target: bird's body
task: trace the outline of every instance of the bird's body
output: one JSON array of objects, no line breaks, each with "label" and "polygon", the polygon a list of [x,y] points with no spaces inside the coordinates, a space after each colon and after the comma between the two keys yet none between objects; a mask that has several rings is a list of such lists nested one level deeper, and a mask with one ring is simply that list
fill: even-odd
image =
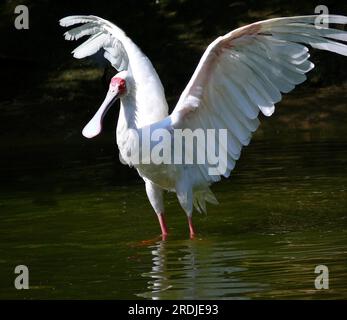
[{"label": "bird's body", "polygon": [[[93,16],[70,16],[61,20],[61,25],[66,26],[82,23],[83,25],[66,32],[65,37],[69,40],[77,39],[85,35],[91,36],[87,41],[73,51],[75,58],[81,58],[93,54],[103,47],[105,56],[119,73],[112,78],[108,95],[99,110],[83,130],[85,136],[90,138],[101,132],[102,118],[116,98],[121,99],[117,130],[117,143],[121,158],[129,165],[134,166],[145,182],[147,195],[151,204],[158,216],[163,235],[167,233],[164,217],[163,190],[176,192],[179,201],[188,216],[190,233],[194,233],[191,219],[193,206],[200,211],[206,211],[206,202],[218,203],[209,188],[211,184],[220,180],[222,176],[228,177],[240,155],[242,147],[249,144],[252,134],[259,126],[258,113],[262,112],[266,116],[271,116],[275,109],[274,104],[280,101],[283,93],[290,92],[297,85],[306,80],[305,74],[314,67],[309,58],[307,45],[347,56],[347,46],[341,42],[347,41],[347,32],[316,25],[319,16],[307,16],[272,19],[254,23],[235,30],[218,38],[209,45],[202,57],[190,81],[182,93],[176,106],[170,116],[162,84],[151,62],[125,33],[109,21]],[[199,130],[205,134],[210,130],[225,130],[227,139],[226,145],[219,143],[219,153],[223,167],[216,167],[212,174],[207,163],[159,163],[148,157],[138,157],[138,161],[134,161],[133,155],[141,155],[145,152],[144,139],[157,130],[166,130],[172,142],[175,137],[174,130]],[[334,15],[321,17],[337,24],[347,24],[347,17]],[[199,145],[196,152],[210,153],[212,145],[208,141],[203,146]],[[150,142],[149,151],[154,150],[159,143],[159,139]],[[172,143],[169,148],[173,154],[177,151]]]}]

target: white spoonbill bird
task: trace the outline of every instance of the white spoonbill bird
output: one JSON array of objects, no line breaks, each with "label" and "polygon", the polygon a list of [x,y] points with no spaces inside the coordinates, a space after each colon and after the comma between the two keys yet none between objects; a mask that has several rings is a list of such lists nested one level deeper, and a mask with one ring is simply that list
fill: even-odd
[{"label": "white spoonbill bird", "polygon": [[[151,62],[125,33],[118,27],[112,23],[96,16],[69,16],[59,20],[62,26],[80,25],[66,32],[64,37],[68,40],[76,40],[88,34],[89,39],[73,50],[73,56],[78,59],[95,54],[99,49],[104,49],[104,56],[118,72],[111,80],[109,90],[103,103],[82,132],[85,137],[91,138],[101,133],[103,116],[115,101],[120,98],[120,109],[116,133],[120,155],[128,165],[134,166],[144,181],[148,198],[158,218],[163,238],[168,234],[164,216],[163,190],[176,192],[178,199],[188,218],[190,234],[192,238],[195,233],[192,222],[193,205],[198,211],[206,211],[206,202],[218,203],[209,187],[213,183],[220,180],[222,175],[228,177],[240,155],[242,147],[249,144],[252,134],[259,126],[258,114],[260,110],[265,116],[271,116],[274,112],[276,103],[280,101],[283,93],[287,93],[306,80],[305,74],[313,68],[307,46],[347,56],[347,32],[318,24],[321,20],[334,24],[347,24],[347,17],[339,15],[310,15],[269,19],[244,26],[219,37],[208,46],[191,78],[170,115],[161,82]],[[198,128],[206,132],[210,129],[227,129],[227,144],[219,147],[219,155],[224,156],[226,169],[209,174],[207,163],[158,163],[151,160],[134,163],[130,160],[129,155],[141,152],[142,144],[137,143],[136,133],[151,132],[155,129],[166,129],[173,139],[175,129],[189,129],[194,130]],[[205,143],[203,152],[209,151],[209,145]]]}]

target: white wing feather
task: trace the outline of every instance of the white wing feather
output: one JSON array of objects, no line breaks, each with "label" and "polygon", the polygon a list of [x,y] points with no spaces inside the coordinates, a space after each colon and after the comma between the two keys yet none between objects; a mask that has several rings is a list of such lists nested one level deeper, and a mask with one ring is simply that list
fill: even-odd
[{"label": "white wing feather", "polygon": [[168,108],[162,84],[153,66],[150,61],[124,32],[124,31],[112,23],[106,20],[96,16],[69,16],[60,20],[60,24],[66,27],[78,24],[83,25],[73,28],[65,33],[65,39],[70,40],[76,40],[84,36],[91,36],[84,42],[72,51],[74,57],[80,59],[94,54],[102,48],[104,51],[104,57],[109,60],[113,67],[119,71],[127,70],[131,74],[134,81],[134,91],[136,103],[136,125],[140,127],[160,120],[164,118],[168,115]]},{"label": "white wing feather", "polygon": [[69,16],[60,20],[60,25],[66,27],[77,24],[84,24],[67,31],[64,35],[66,40],[77,40],[84,36],[92,36],[73,51],[72,52],[74,57],[80,59],[94,54],[102,48],[104,48],[109,53],[105,55],[105,58],[110,61],[112,66],[119,71],[127,70],[128,64],[128,57],[123,45],[121,39],[125,37],[125,33],[118,27],[106,20],[95,16]]},{"label": "white wing feather", "polygon": [[[235,161],[239,158],[242,147],[250,142],[252,133],[259,127],[258,115],[260,110],[265,116],[271,116],[275,109],[275,104],[282,99],[282,93],[290,92],[297,85],[305,81],[307,72],[314,68],[313,63],[308,60],[309,56],[307,45],[319,49],[333,52],[343,55],[347,55],[347,45],[334,40],[347,41],[347,32],[340,30],[313,25],[319,19],[328,19],[330,23],[347,24],[347,17],[334,15],[327,16],[307,16],[271,19],[255,23],[235,30],[217,39],[209,45],[170,117],[174,128],[178,128],[227,129],[228,133],[228,149],[219,151],[227,155],[227,171],[219,174],[228,177],[235,165]],[[220,180],[220,176],[209,176],[207,165],[189,166],[194,188],[207,186],[213,182]]]}]

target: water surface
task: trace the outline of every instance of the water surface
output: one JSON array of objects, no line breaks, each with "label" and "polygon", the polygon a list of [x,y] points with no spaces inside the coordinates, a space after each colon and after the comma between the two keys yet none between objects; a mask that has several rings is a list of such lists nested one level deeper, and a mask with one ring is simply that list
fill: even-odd
[{"label": "water surface", "polygon": [[[1,164],[2,182],[0,200],[1,221],[0,228],[0,298],[31,299],[56,299],[61,298],[84,299],[236,299],[284,298],[321,299],[347,298],[347,212],[346,208],[347,172],[347,140],[335,134],[325,135],[298,134],[294,131],[285,136],[258,137],[243,153],[231,178],[214,186],[213,190],[221,204],[217,206],[210,206],[207,215],[194,214],[198,235],[193,241],[189,239],[185,217],[173,194],[166,194],[167,217],[170,235],[165,242],[158,238],[159,227],[145,195],[143,185],[131,170],[117,164],[117,157],[110,141],[85,144],[23,146],[19,150],[3,146]],[[13,286],[15,265],[26,264],[30,271],[30,290],[17,291]],[[322,264],[328,266],[330,273],[330,290],[316,290],[314,286],[315,267]]]}]

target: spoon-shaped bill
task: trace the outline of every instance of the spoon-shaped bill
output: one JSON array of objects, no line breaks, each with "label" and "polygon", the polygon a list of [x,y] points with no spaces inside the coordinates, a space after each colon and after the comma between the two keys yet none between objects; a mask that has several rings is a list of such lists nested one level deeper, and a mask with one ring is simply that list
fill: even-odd
[{"label": "spoon-shaped bill", "polygon": [[118,96],[118,91],[109,91],[107,94],[105,99],[100,107],[93,117],[84,128],[82,132],[83,136],[87,138],[92,138],[99,134],[101,132],[102,128],[102,122],[104,117],[108,110],[116,100]]}]

